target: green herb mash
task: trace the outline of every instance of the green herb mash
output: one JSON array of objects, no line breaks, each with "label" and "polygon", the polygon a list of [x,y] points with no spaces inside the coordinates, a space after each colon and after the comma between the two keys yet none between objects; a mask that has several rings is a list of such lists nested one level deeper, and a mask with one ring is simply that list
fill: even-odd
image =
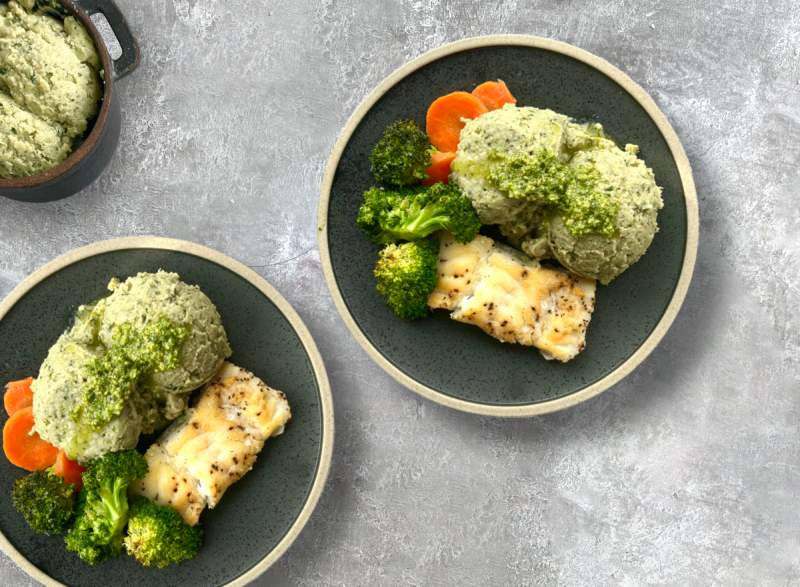
[{"label": "green herb mash", "polygon": [[607,192],[599,191],[598,184],[602,179],[599,173],[589,166],[572,167],[559,163],[552,151],[543,148],[535,158],[524,152],[506,156],[502,151],[492,151],[489,158],[498,162],[488,173],[487,178],[511,198],[541,201],[555,213],[559,214],[572,235],[579,238],[593,232],[612,237],[615,231],[614,221],[619,207],[612,202]]},{"label": "green herb mash", "polygon": [[457,155],[451,166],[451,179],[471,201],[483,224],[497,224],[510,243],[537,259],[555,258],[574,273],[608,283],[644,254],[658,230],[656,220],[658,210],[662,208],[661,188],[656,185],[653,173],[637,155],[638,146],[628,144],[623,150],[607,136],[599,124],[580,124],[559,113],[535,108],[508,105],[467,122],[461,133]]},{"label": "green herb mash", "polygon": [[43,0],[12,0],[0,4],[0,178],[25,177],[44,172],[65,160],[81,143],[89,122],[97,118],[104,90],[102,69],[99,54],[90,35],[82,24],[55,2]]},{"label": "green herb mash", "polygon": [[188,335],[190,329],[175,324],[162,315],[147,324],[147,316],[142,314],[141,321],[144,327],[140,329],[135,328],[133,323],[122,324],[113,335],[113,344],[103,356],[90,361],[86,367],[88,380],[81,389],[80,401],[72,406],[71,414],[74,419],[82,419],[94,429],[99,429],[122,412],[125,402],[147,374],[177,368],[180,363],[179,350],[182,343]]},{"label": "green herb mash", "polygon": [[111,452],[135,448],[141,434],[159,431],[186,409],[190,393],[211,379],[231,352],[219,314],[209,299],[196,287],[181,282],[177,274],[160,271],[156,273],[141,273],[122,282],[114,278],[109,285],[113,293],[79,310],[73,327],[62,335],[51,348],[33,384],[35,428],[42,438],[63,450],[71,459],[85,462]]}]

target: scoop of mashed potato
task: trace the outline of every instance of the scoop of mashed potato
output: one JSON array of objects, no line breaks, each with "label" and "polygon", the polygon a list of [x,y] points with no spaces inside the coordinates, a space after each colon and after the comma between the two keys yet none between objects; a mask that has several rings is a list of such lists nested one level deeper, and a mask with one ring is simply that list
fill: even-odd
[{"label": "scoop of mashed potato", "polygon": [[71,459],[86,462],[110,452],[134,448],[142,431],[142,416],[136,412],[132,403],[126,403],[121,413],[109,422],[99,431],[92,430],[71,416],[71,409],[77,400],[81,388],[90,377],[86,368],[90,361],[100,357],[102,353],[91,345],[97,324],[82,323],[60,337],[50,350],[32,387],[34,394],[33,406],[36,430],[43,439],[64,451]]},{"label": "scoop of mashed potato", "polygon": [[[162,429],[185,409],[191,392],[210,380],[231,352],[221,319],[214,305],[198,288],[181,282],[177,274],[160,272],[154,274],[142,273],[121,283],[114,278],[109,286],[113,293],[90,306],[81,308],[75,324],[50,350],[33,385],[36,430],[43,439],[64,450],[71,459],[86,462],[109,452],[134,448],[140,435]],[[82,405],[82,390],[90,379],[89,364],[103,357],[114,344],[114,334],[123,324],[138,329],[162,317],[189,331],[178,350],[179,366],[167,371],[145,373],[134,387],[119,413],[97,430],[89,426],[74,411]]]},{"label": "scoop of mashed potato", "polygon": [[49,124],[37,116],[19,107],[10,96],[0,91],[0,176],[5,178],[24,177],[44,172],[64,161],[73,150],[72,143],[64,133],[62,126]]},{"label": "scoop of mashed potato", "polygon": [[470,198],[483,224],[509,225],[509,232],[525,234],[530,233],[530,227],[539,220],[538,211],[541,203],[520,199],[513,199],[488,181],[487,175],[492,164],[490,157],[492,151],[497,150],[510,154],[525,153],[532,156],[546,148],[558,154],[564,152],[568,138],[566,131],[570,123],[568,118],[552,111],[533,108],[518,108],[510,105],[502,109],[489,112],[467,123],[461,133],[457,155],[451,165],[451,176],[464,194]]},{"label": "scoop of mashed potato", "polygon": [[[614,145],[606,145],[601,148],[576,153],[570,165],[590,165],[602,175],[601,189],[608,189],[610,199],[619,206],[615,222],[617,234],[608,237],[594,232],[577,239],[570,233],[562,220],[557,214],[552,216],[546,228],[546,234],[551,254],[566,267],[582,275],[593,278],[604,284],[608,283],[640,258],[650,245],[657,230],[657,213],[663,206],[660,188],[656,185],[652,171],[639,159],[635,156],[636,148],[630,145],[624,152]],[[535,240],[522,243],[523,250],[529,251],[534,246]]]},{"label": "scoop of mashed potato", "polygon": [[[657,230],[656,213],[663,206],[660,188],[656,185],[652,172],[636,157],[637,147],[630,145],[623,151],[603,133],[599,125],[576,124],[567,117],[549,110],[507,105],[502,109],[490,112],[468,122],[462,131],[457,155],[451,166],[451,179],[470,198],[483,224],[498,224],[510,242],[536,258],[555,258],[576,273],[608,283],[644,254]],[[594,168],[601,176],[597,188],[619,207],[613,236],[590,233],[578,238],[572,235],[559,215],[536,200],[511,198],[488,178],[493,166],[506,157],[520,153],[535,157],[545,148],[553,153],[560,164],[575,168],[584,165]]]},{"label": "scoop of mashed potato", "polygon": [[45,171],[60,163],[80,144],[89,122],[98,115],[103,92],[99,55],[87,31],[74,17],[69,16],[62,20],[32,11],[33,3],[12,1],[0,7],[0,92],[3,96],[0,111],[0,131],[5,136],[0,141],[0,178],[22,177]]},{"label": "scoop of mashed potato", "polygon": [[189,334],[180,347],[180,365],[175,369],[147,374],[146,385],[156,396],[165,400],[166,417],[173,420],[185,407],[189,392],[206,383],[218,370],[225,359],[232,354],[219,314],[211,301],[197,286],[191,286],[181,282],[177,274],[160,271],[154,274],[142,273],[121,283],[115,278],[108,287],[115,293],[99,301],[94,311],[100,316],[99,340],[106,347],[111,347],[113,334],[119,326],[127,323],[142,324],[141,316],[145,315],[150,322],[164,316],[174,323],[189,327]]}]

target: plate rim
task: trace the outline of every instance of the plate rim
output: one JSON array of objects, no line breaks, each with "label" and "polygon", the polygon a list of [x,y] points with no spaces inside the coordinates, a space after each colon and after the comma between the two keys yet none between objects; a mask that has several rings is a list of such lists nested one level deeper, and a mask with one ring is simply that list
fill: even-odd
[{"label": "plate rim", "polygon": [[[673,322],[685,299],[694,271],[699,239],[699,216],[697,196],[690,164],[681,143],[670,123],[649,95],[626,74],[600,57],[569,44],[536,36],[503,34],[474,37],[447,44],[427,52],[403,65],[387,77],[366,97],[349,119],[336,142],[325,170],[321,187],[318,209],[318,242],[324,277],[338,312],[350,332],[359,344],[376,363],[395,380],[423,397],[453,409],[481,415],[507,417],[528,417],[565,409],[594,397],[617,383],[629,374],[654,350]],[[548,401],[514,405],[493,405],[453,397],[440,392],[414,379],[393,364],[376,349],[356,323],[339,290],[333,270],[329,248],[327,220],[333,179],[343,152],[353,133],[368,112],[387,91],[413,72],[443,57],[470,50],[498,46],[520,46],[547,50],[571,57],[588,65],[606,75],[618,84],[642,106],[666,141],[677,167],[684,193],[687,235],[681,272],[668,306],[648,338],[622,363],[599,380],[571,394]]]},{"label": "plate rim", "polygon": [[[334,437],[333,401],[329,382],[322,358],[310,333],[297,313],[280,293],[266,280],[244,264],[211,248],[187,241],[162,237],[138,236],[105,240],[67,252],[41,267],[16,286],[0,304],[0,322],[17,302],[35,286],[51,275],[78,261],[109,252],[130,249],[157,249],[187,253],[213,262],[237,274],[264,294],[287,319],[298,336],[311,364],[319,390],[322,419],[322,436],[315,478],[303,506],[292,524],[273,549],[252,567],[237,577],[226,583],[222,587],[244,587],[265,572],[294,542],[308,521],[322,494],[331,467]],[[0,548],[21,568],[33,578],[48,587],[69,587],[52,578],[30,562],[16,549],[0,530]]]}]

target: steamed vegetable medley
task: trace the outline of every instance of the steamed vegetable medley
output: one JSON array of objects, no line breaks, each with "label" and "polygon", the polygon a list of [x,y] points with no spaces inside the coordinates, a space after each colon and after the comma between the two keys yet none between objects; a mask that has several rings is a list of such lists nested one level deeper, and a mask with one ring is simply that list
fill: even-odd
[{"label": "steamed vegetable medley", "polygon": [[[389,126],[370,156],[376,186],[367,190],[356,222],[373,242],[384,247],[374,270],[378,288],[398,316],[410,319],[426,317],[430,308],[447,307],[440,301],[430,302],[432,291],[447,292],[450,299],[473,296],[477,282],[489,283],[490,261],[473,263],[477,279],[466,279],[459,290],[450,281],[466,277],[462,274],[447,275],[444,249],[453,243],[471,244],[476,252],[488,241],[475,241],[482,224],[497,224],[510,245],[522,250],[502,249],[528,268],[519,280],[521,290],[531,290],[523,279],[538,271],[540,259],[556,259],[583,288],[575,294],[582,299],[591,288],[591,301],[582,305],[591,313],[595,280],[607,284],[643,256],[658,229],[655,218],[663,203],[652,172],[637,156],[638,146],[628,145],[622,150],[596,123],[580,124],[554,111],[516,106],[515,99],[503,81],[482,83],[472,93],[456,92],[437,99],[428,109],[425,133],[411,120],[400,120]],[[482,328],[502,341],[508,338],[507,321],[493,324],[490,316]],[[539,310],[521,330],[537,333],[543,328]],[[589,319],[576,326],[583,336]],[[433,234],[440,230],[452,234],[453,239]],[[453,314],[456,321],[478,318]],[[553,292],[543,287],[535,299]],[[474,253],[455,247],[468,257]],[[466,256],[458,262],[466,268]],[[523,311],[526,302],[517,299]],[[582,339],[574,345],[582,350]]]},{"label": "steamed vegetable medley", "polygon": [[[9,383],[5,396],[5,407],[11,416],[4,428],[4,449],[11,462],[33,472],[17,479],[11,493],[12,503],[36,533],[65,534],[66,547],[92,565],[115,558],[125,549],[142,564],[161,567],[194,558],[202,543],[203,530],[184,524],[179,513],[172,508],[160,506],[143,498],[135,498],[134,507],[129,508],[127,490],[132,481],[147,476],[148,464],[144,457],[135,450],[112,452],[88,462],[86,467],[68,459],[64,453],[41,439],[37,433],[33,431],[31,379]],[[53,460],[54,464],[45,468],[46,464]]]},{"label": "steamed vegetable medley", "polygon": [[[379,289],[387,298],[389,304],[399,316],[410,319],[421,318],[427,314],[427,297],[436,285],[436,263],[438,246],[432,241],[423,240],[434,232],[445,230],[453,233],[459,242],[468,243],[478,235],[480,221],[471,203],[458,188],[439,180],[431,184],[431,178],[441,175],[441,169],[449,166],[449,159],[441,159],[442,163],[433,163],[432,158],[437,153],[428,137],[414,121],[400,120],[389,126],[371,156],[375,178],[379,185],[368,190],[364,195],[365,201],[358,214],[357,223],[374,243],[386,246],[380,254],[381,259],[375,269]],[[408,243],[397,246],[402,240]]]}]

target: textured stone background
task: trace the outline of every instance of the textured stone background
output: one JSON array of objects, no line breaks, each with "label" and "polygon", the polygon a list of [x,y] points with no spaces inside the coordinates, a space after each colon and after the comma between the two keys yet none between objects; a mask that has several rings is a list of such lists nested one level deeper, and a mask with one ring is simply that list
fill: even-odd
[{"label": "textured stone background", "polygon": [[[800,586],[800,394],[800,9],[794,0],[626,1],[273,0],[118,0],[139,36],[144,55],[140,69],[119,84],[124,120],[123,138],[113,163],[97,184],[66,201],[38,206],[0,199],[0,297],[43,264],[76,247],[118,236],[153,235],[182,238],[213,247],[255,268],[294,305],[316,339],[327,365],[335,398],[337,437],[331,474],[322,500],[299,540],[254,586],[454,585],[487,584],[554,586]],[[677,130],[694,170],[701,210],[700,250],[694,280],[680,315],[660,346],[631,376],[601,396],[561,413],[514,422],[459,413],[419,398],[387,377],[354,342],[336,313],[324,283],[317,250],[316,209],[323,169],[337,136],[354,109],[376,84],[406,61],[450,41],[490,33],[526,33],[568,42],[607,59],[647,90]],[[0,584],[19,587],[35,584],[0,552]]]}]

